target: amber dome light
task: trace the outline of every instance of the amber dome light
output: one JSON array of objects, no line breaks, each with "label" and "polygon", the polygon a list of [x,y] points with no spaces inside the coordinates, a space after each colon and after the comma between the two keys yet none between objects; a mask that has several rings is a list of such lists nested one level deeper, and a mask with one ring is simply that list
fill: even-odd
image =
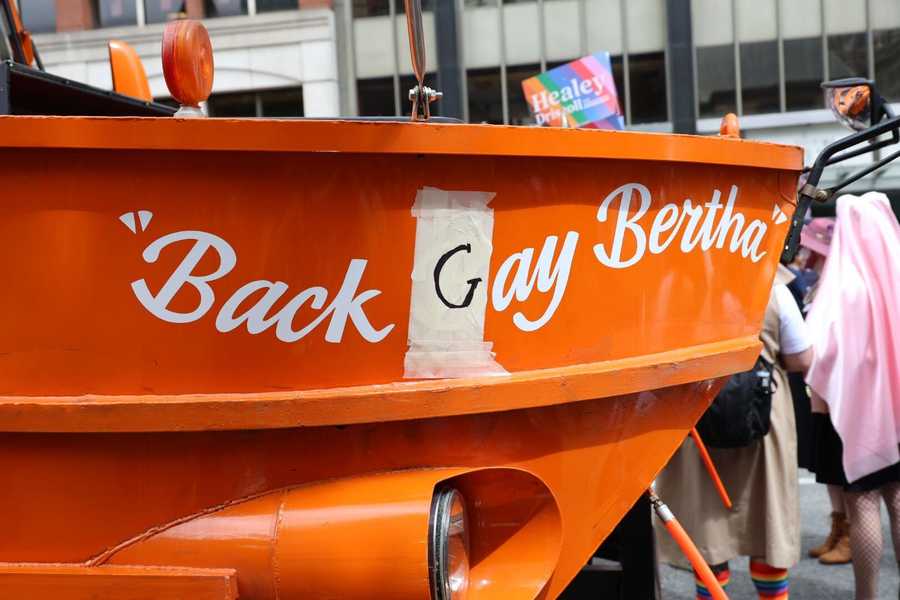
[{"label": "amber dome light", "polygon": [[208,98],[211,93],[214,75],[213,53],[209,36],[206,29],[200,22],[192,20],[176,20],[167,24],[164,32],[162,46],[162,61],[165,80],[172,96],[183,106],[196,107]]}]

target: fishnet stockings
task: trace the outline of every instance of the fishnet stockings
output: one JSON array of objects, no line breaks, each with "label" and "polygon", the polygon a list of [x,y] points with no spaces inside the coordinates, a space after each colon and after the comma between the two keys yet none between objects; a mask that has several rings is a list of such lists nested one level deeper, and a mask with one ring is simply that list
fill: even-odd
[{"label": "fishnet stockings", "polygon": [[845,492],[845,497],[850,525],[850,541],[855,581],[855,600],[876,600],[878,596],[878,587],[879,569],[883,546],[880,513],[880,499],[883,497],[887,506],[895,555],[900,556],[900,482],[885,485],[878,489],[862,493]]}]

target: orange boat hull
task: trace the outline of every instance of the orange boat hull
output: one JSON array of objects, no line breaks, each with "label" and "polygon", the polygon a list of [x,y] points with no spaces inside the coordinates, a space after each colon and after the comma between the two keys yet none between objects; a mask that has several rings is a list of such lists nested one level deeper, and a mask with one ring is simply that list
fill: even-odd
[{"label": "orange boat hull", "polygon": [[[129,589],[166,598],[164,589],[207,590],[196,597],[422,597],[428,595],[427,515],[434,486],[449,482],[463,490],[474,516],[471,598],[556,597],[667,461],[726,375],[750,366],[759,350],[757,335],[792,208],[800,150],[733,140],[633,134],[389,123],[47,118],[0,118],[0,159],[16,166],[0,231],[14,252],[0,257],[8,292],[0,297],[0,432],[0,467],[12,483],[0,499],[0,582],[33,597],[80,598],[78,590]],[[379,569],[392,575],[388,588],[372,588]]]},{"label": "orange boat hull", "polygon": [[[203,567],[244,567],[250,588],[241,597],[270,597],[252,593],[266,588],[259,580],[272,572],[272,564],[234,564],[253,533],[226,536],[227,549],[197,550],[174,556],[172,540],[205,539],[210,544],[222,537],[221,524],[169,535],[169,544],[127,545],[108,555],[107,551],[152,530],[242,499],[310,482],[407,469],[470,469],[507,467],[524,470],[540,479],[552,493],[561,516],[557,539],[529,540],[534,552],[548,544],[557,554],[549,570],[537,570],[538,585],[526,578],[526,553],[517,553],[509,567],[522,573],[475,596],[482,598],[528,597],[512,584],[517,584],[539,597],[555,598],[672,455],[708,401],[713,382],[699,383],[556,406],[495,413],[343,427],[223,432],[115,434],[6,434],[3,438],[0,466],[14,484],[1,496],[5,535],[0,543],[0,560],[7,562],[164,565]],[[380,538],[399,545],[405,536],[387,526],[376,533],[355,529],[345,542],[360,554],[329,561],[331,582],[345,583],[361,561],[377,564],[382,557],[373,547]],[[357,597],[418,597],[405,588],[373,591],[373,580],[354,589]],[[417,561],[381,566],[393,578],[403,582],[402,574],[425,571],[424,552]],[[323,580],[320,561],[307,568]],[[288,587],[278,597],[292,598],[297,587]],[[504,531],[496,543],[511,543]],[[244,583],[238,570],[238,588]]]}]

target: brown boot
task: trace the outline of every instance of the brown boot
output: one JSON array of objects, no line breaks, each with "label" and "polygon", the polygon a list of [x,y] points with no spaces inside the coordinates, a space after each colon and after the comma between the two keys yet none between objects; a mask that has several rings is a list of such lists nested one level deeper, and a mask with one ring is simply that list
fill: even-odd
[{"label": "brown boot", "polygon": [[831,517],[832,523],[830,532],[824,543],[819,546],[809,550],[808,555],[813,558],[818,558],[834,548],[840,536],[841,524],[847,521],[844,513],[832,512]]},{"label": "brown boot", "polygon": [[840,521],[837,541],[832,549],[819,557],[819,562],[828,565],[837,565],[850,563],[852,559],[849,538],[849,524],[845,517]]}]

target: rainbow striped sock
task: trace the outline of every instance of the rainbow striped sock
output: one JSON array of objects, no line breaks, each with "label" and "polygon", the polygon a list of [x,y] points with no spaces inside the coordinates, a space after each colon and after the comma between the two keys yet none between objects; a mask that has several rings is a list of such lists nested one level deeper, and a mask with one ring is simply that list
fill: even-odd
[{"label": "rainbow striped sock", "polygon": [[775,568],[769,565],[764,562],[751,559],[750,564],[750,574],[759,597],[762,600],[787,600],[789,597],[789,584],[788,569],[783,569]]},{"label": "rainbow striped sock", "polygon": [[[730,570],[728,566],[726,562],[724,565],[719,565],[711,567],[716,578],[724,590],[730,581]],[[697,600],[707,600],[713,597],[707,588],[703,583],[696,572],[694,572],[696,588]]]}]

